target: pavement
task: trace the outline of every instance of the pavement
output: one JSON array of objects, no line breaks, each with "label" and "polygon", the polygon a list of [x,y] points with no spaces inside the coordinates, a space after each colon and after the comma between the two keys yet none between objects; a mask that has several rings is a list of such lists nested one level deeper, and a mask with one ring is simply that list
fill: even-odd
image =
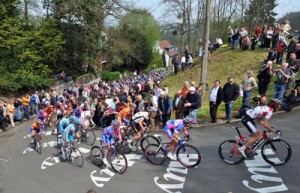
[{"label": "pavement", "polygon": [[[83,143],[74,145],[83,152],[85,160],[82,168],[78,168],[67,162],[60,162],[57,158],[57,151],[54,147],[56,138],[48,132],[42,139],[43,147],[41,155],[27,147],[31,140],[28,136],[28,129],[34,120],[24,122],[5,132],[0,133],[0,193],[42,193],[65,192],[84,193],[89,189],[93,189],[98,192],[123,193],[162,193],[166,192],[199,193],[255,193],[280,192],[295,193],[299,192],[300,185],[296,176],[300,176],[300,169],[298,162],[300,158],[300,152],[296,150],[300,144],[299,120],[300,110],[296,109],[288,113],[275,113],[271,120],[273,127],[283,130],[283,139],[291,145],[293,152],[292,158],[286,165],[278,167],[271,166],[262,160],[260,154],[253,160],[248,160],[236,165],[228,165],[219,158],[217,149],[221,142],[228,139],[234,139],[236,132],[229,126],[243,126],[237,119],[230,124],[217,123],[213,124],[205,124],[198,128],[190,128],[189,132],[193,138],[189,143],[197,148],[200,152],[202,157],[200,165],[195,168],[185,168],[179,162],[166,160],[161,166],[151,165],[141,153],[135,152],[126,155],[129,167],[123,175],[114,173],[110,168],[100,168],[92,164],[89,159],[89,152],[91,147]],[[96,130],[96,136],[101,137],[101,131]],[[247,129],[241,130],[242,134],[247,134]],[[162,134],[159,130],[150,134]],[[168,139],[162,135],[163,141]],[[98,141],[95,145],[99,145]]]}]

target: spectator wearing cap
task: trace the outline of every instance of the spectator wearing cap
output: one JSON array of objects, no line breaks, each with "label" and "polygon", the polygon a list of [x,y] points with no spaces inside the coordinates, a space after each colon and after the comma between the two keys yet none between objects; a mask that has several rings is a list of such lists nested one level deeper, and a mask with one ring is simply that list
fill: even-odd
[{"label": "spectator wearing cap", "polygon": [[184,111],[185,109],[184,104],[185,98],[182,96],[181,91],[180,89],[175,95],[173,101],[173,109],[175,113],[175,119],[183,119],[184,117]]},{"label": "spectator wearing cap", "polygon": [[168,96],[167,96],[163,90],[162,92],[161,90],[160,95],[158,98],[158,110],[161,117],[163,123],[163,127],[165,126],[167,121],[170,120],[172,109],[172,99]]},{"label": "spectator wearing cap", "polygon": [[201,95],[197,92],[195,87],[190,87],[189,90],[188,94],[186,96],[184,103],[185,110],[184,114],[185,116],[189,116],[190,115],[194,120],[196,125],[197,123],[197,113],[199,109],[201,106]]},{"label": "spectator wearing cap", "polygon": [[211,123],[216,123],[217,121],[217,113],[218,107],[221,103],[223,99],[223,90],[221,86],[220,85],[220,81],[218,80],[216,80],[212,89],[211,90],[209,99],[210,99],[209,105],[210,107],[210,111]]},{"label": "spectator wearing cap", "polygon": [[247,105],[250,106],[250,102],[251,92],[253,89],[253,88],[257,87],[257,85],[256,81],[253,77],[253,72],[252,70],[248,70],[247,73],[247,75],[243,80],[241,84],[242,84],[243,92],[243,105]]}]

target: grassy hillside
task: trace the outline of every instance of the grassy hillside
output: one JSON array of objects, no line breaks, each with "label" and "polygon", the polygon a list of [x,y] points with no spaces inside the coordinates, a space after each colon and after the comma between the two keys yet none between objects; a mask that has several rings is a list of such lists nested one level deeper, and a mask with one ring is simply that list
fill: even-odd
[{"label": "grassy hillside", "polygon": [[[220,80],[222,87],[227,82],[227,78],[230,76],[234,77],[234,81],[238,84],[240,84],[242,80],[246,75],[246,71],[251,69],[254,73],[254,77],[256,78],[256,75],[260,68],[263,61],[267,56],[267,51],[260,49],[253,51],[244,51],[238,50],[232,51],[228,48],[221,48],[214,52],[211,56],[208,67],[207,82],[210,88],[212,87],[215,80]],[[160,84],[161,88],[162,86],[167,85],[169,89],[169,96],[173,97],[176,92],[181,89],[184,81],[186,80],[190,81],[195,81],[196,85],[200,82],[201,66],[201,59],[202,58],[198,57],[193,60],[197,63],[193,68],[185,70],[184,73],[180,71],[177,75],[173,74],[163,80]],[[204,94],[203,99],[202,107],[198,112],[198,118],[202,120],[210,120],[209,115],[209,109],[208,105],[209,99],[209,91]],[[224,103],[219,106],[218,114],[218,118],[221,118],[225,116],[225,112]],[[241,105],[242,98],[240,96],[235,105],[234,111],[237,112],[237,111]],[[270,83],[269,89],[267,93],[269,96],[273,96],[273,80],[271,85]],[[255,96],[259,93],[256,88],[251,96]],[[278,66],[274,66],[274,68]]]}]

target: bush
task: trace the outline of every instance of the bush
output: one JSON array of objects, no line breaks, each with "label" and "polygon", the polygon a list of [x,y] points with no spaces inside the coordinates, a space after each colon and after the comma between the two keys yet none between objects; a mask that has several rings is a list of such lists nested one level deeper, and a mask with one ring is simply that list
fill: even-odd
[{"label": "bush", "polygon": [[113,72],[102,71],[101,75],[101,79],[105,81],[110,81],[115,79],[119,79],[120,77],[120,75],[121,73],[117,71]]}]

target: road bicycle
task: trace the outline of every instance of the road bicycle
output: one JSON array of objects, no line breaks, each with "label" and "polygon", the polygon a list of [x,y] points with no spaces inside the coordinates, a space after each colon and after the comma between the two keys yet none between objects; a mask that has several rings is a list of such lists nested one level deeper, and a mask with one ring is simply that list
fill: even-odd
[{"label": "road bicycle", "polygon": [[[127,170],[128,164],[127,160],[124,154],[120,152],[116,149],[114,145],[111,145],[111,147],[109,151],[107,156],[107,160],[111,167],[116,173],[121,174],[122,174]],[[104,156],[104,152],[107,146],[107,144],[103,145],[103,143],[102,139],[99,139],[100,143],[100,146],[93,146],[91,149],[90,153],[90,157],[93,163],[98,166],[100,167],[104,164],[103,160]]]},{"label": "road bicycle", "polygon": [[[82,154],[79,149],[75,148],[72,144],[73,143],[68,142],[67,145],[67,146],[65,149],[62,145],[61,150],[59,153],[59,157],[60,161],[71,161],[74,166],[78,167],[82,167],[84,162],[84,159]],[[65,155],[63,155],[62,151],[65,151]]]},{"label": "road bicycle", "polygon": [[[290,145],[285,141],[279,138],[281,136],[277,135],[276,137],[271,137],[271,132],[264,131],[261,134],[261,138],[253,144],[251,148],[245,151],[248,158],[251,159],[256,155],[257,155],[256,151],[262,144],[261,150],[261,154],[263,159],[268,163],[274,166],[278,166],[286,164],[290,159],[292,154],[292,150]],[[247,136],[241,135],[240,130],[239,132],[239,127],[231,126],[231,128],[236,130],[238,134],[235,139],[226,140],[219,145],[218,152],[220,158],[225,162],[229,164],[238,164],[240,163],[245,159],[239,151],[238,148],[244,145],[247,141]]]},{"label": "road bicycle", "polygon": [[93,129],[92,131],[93,127],[83,128],[82,129],[80,125],[80,128],[78,130],[80,136],[79,139],[81,142],[85,142],[87,145],[92,146],[94,143],[96,139],[96,137],[94,132]]},{"label": "road bicycle", "polygon": [[32,136],[33,140],[33,149],[35,149],[35,151],[39,154],[41,154],[42,148],[41,141],[40,143],[41,139],[41,136],[38,137],[38,134],[36,134]]},{"label": "road bicycle", "polygon": [[[201,155],[199,151],[193,146],[186,143],[192,138],[188,137],[186,137],[181,140],[178,141],[178,144],[175,150],[176,154],[177,161],[178,161],[184,166],[187,168],[192,168],[198,166],[201,161]],[[163,164],[167,157],[168,150],[167,145],[171,143],[171,141],[164,142],[160,140],[160,144],[159,145],[155,144],[149,144],[145,149],[145,150],[144,154],[147,160],[154,165],[159,165]]]},{"label": "road bicycle", "polygon": [[[118,144],[116,147],[119,151],[125,154],[132,152],[130,151],[135,151],[144,152],[147,145],[151,144],[155,144],[159,145],[160,141],[160,139],[153,135],[148,135],[149,127],[146,126],[144,132],[141,133],[141,137],[138,141],[134,142],[131,142],[134,144],[128,144],[127,140],[129,139],[132,140],[135,134],[136,134],[131,127],[132,126],[120,126],[120,129],[123,129],[123,142]],[[118,139],[115,140],[118,141]]]}]

